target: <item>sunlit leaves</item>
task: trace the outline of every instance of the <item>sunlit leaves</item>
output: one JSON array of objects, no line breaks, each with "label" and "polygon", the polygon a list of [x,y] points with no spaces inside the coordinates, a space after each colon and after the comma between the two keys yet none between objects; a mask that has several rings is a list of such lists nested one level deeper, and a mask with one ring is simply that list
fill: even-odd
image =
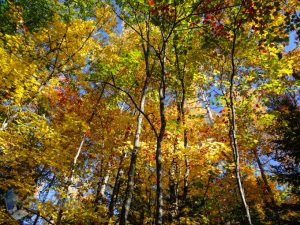
[{"label": "sunlit leaves", "polygon": [[[285,54],[284,47],[288,30],[297,29],[295,11],[298,5],[292,0],[286,5],[279,1],[265,2],[260,0],[242,1],[117,1],[112,4],[104,4],[98,1],[22,1],[1,2],[0,11],[4,13],[0,37],[0,119],[3,124],[9,120],[9,125],[0,131],[0,191],[3,195],[7,190],[14,189],[26,207],[36,210],[45,220],[58,219],[60,203],[64,198],[62,219],[65,224],[117,223],[126,191],[126,182],[134,141],[137,115],[141,112],[138,107],[146,76],[150,76],[146,90],[147,97],[143,117],[149,119],[143,125],[140,137],[132,204],[128,222],[140,224],[153,223],[156,203],[156,139],[152,129],[161,127],[158,91],[161,85],[162,50],[166,52],[165,72],[166,97],[164,101],[167,126],[162,139],[162,158],[164,206],[166,223],[171,222],[168,210],[172,208],[170,187],[175,180],[177,191],[177,202],[182,223],[193,224],[243,223],[241,218],[242,212],[237,188],[234,159],[228,132],[232,122],[229,117],[230,78],[235,64],[232,98],[235,105],[238,144],[241,158],[240,170],[246,193],[255,220],[265,224],[271,221],[265,208],[271,203],[271,193],[274,198],[274,205],[295,203],[298,199],[287,187],[279,187],[277,181],[272,179],[271,158],[278,135],[272,132],[279,125],[289,131],[290,124],[286,121],[278,121],[278,115],[288,112],[289,108],[284,105],[272,114],[268,104],[274,95],[280,95],[288,91],[295,93],[299,90],[299,49]],[[0,217],[8,224],[13,224],[2,209]],[[108,212],[113,194],[115,198],[113,210]],[[292,158],[282,160],[282,165],[288,165]],[[281,217],[286,219],[295,212],[290,211]],[[264,166],[259,169],[258,158]],[[263,178],[262,168],[268,170]],[[123,25],[114,15],[124,20]],[[187,200],[183,199],[187,188]],[[82,142],[81,150],[74,161]],[[208,119],[209,109],[212,117]]]}]

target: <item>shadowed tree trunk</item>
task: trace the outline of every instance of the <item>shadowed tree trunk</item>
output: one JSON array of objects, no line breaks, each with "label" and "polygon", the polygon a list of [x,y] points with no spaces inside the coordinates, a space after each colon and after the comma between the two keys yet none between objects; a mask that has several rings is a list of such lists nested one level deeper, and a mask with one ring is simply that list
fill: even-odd
[{"label": "shadowed tree trunk", "polygon": [[258,154],[258,150],[255,148],[253,151],[256,161],[259,167],[261,173],[261,177],[263,182],[263,186],[266,191],[267,191],[267,195],[265,196],[267,207],[273,210],[278,224],[279,225],[281,224],[281,222],[277,207],[277,204],[274,197],[274,194],[269,184],[268,179],[266,175],[264,167],[260,159]]},{"label": "shadowed tree trunk", "polygon": [[162,177],[162,142],[164,138],[165,131],[166,125],[165,106],[166,102],[166,86],[165,82],[166,70],[166,47],[167,42],[164,34],[162,33],[163,40],[162,53],[162,57],[160,58],[161,70],[160,82],[159,93],[159,100],[160,122],[160,127],[159,134],[157,138],[156,155],[156,173],[157,179],[156,202],[156,211],[155,224],[158,225],[163,224],[163,200]]},{"label": "shadowed tree trunk", "polygon": [[115,182],[112,194],[111,193],[111,198],[109,206],[109,217],[112,217],[114,212],[115,204],[119,191],[121,183],[121,178],[123,174],[123,162],[125,157],[125,153],[123,153],[120,159],[120,161],[117,173],[115,180]]},{"label": "shadowed tree trunk", "polygon": [[[185,167],[183,182],[183,192],[180,200],[179,195],[178,185],[179,185],[175,178],[170,179],[171,186],[170,184],[171,207],[171,221],[178,221],[183,214],[183,209],[187,203],[188,193],[188,182],[189,174],[190,170],[188,157],[185,155],[184,163]],[[176,42],[174,47],[176,59],[176,66],[178,75],[178,79],[180,82],[180,90],[177,94],[177,110],[178,114],[177,121],[177,130],[180,130],[183,126],[183,135],[184,149],[188,148],[188,135],[187,137],[188,132],[185,126],[186,122],[185,113],[186,87],[185,86],[185,62],[182,69],[180,68],[179,55],[177,47]],[[177,175],[178,171],[178,165],[175,158],[173,159],[171,169],[174,170],[173,176]],[[174,151],[177,151],[178,136],[175,141],[174,147]]]}]

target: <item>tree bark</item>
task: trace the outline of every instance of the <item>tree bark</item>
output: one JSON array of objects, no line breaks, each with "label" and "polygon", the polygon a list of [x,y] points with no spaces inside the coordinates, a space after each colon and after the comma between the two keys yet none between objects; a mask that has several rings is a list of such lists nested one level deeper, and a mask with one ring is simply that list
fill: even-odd
[{"label": "tree bark", "polygon": [[165,75],[166,75],[166,41],[163,34],[162,35],[164,39],[162,50],[162,58],[160,59],[161,67],[161,79],[159,91],[159,98],[160,120],[160,129],[159,134],[157,138],[156,157],[156,172],[157,180],[156,201],[157,204],[156,209],[156,216],[155,221],[156,225],[160,225],[163,224],[163,199],[162,178],[162,142],[164,138],[165,131],[166,125],[165,106],[166,96]]},{"label": "tree bark", "polygon": [[[178,78],[180,82],[181,90],[178,95],[178,100],[179,100],[177,105],[178,115],[177,121],[178,125],[178,129],[182,128],[183,126],[183,136],[184,148],[187,149],[188,147],[188,131],[186,127],[185,108],[186,90],[185,83],[184,78],[185,80],[185,66],[184,64],[183,68],[180,68],[179,56],[176,44],[175,43],[174,49],[175,47],[176,65],[178,74]],[[185,169],[183,181],[183,193],[180,200],[180,205],[178,206],[179,199],[176,199],[176,207],[175,209],[177,210],[176,219],[180,221],[180,218],[183,214],[183,210],[186,204],[187,204],[188,192],[188,180],[190,171],[189,164],[188,156],[186,154],[185,157],[184,161],[185,167]],[[177,193],[176,197],[179,198],[179,193]]]},{"label": "tree bark", "polygon": [[58,214],[57,218],[56,225],[60,225],[61,223],[62,218],[63,214],[63,209],[69,194],[69,191],[70,187],[74,182],[75,177],[74,179],[75,170],[77,163],[78,158],[82,150],[82,148],[85,142],[86,136],[87,135],[84,135],[81,142],[76,154],[74,158],[71,171],[71,175],[67,178],[67,181],[65,191],[65,197],[63,197],[63,198],[60,205]]},{"label": "tree bark", "polygon": [[[99,182],[98,180],[96,188],[97,187],[95,199],[94,198],[95,210],[93,211],[97,212],[99,208],[100,200],[101,200],[105,199],[103,197],[105,193],[106,186],[107,186],[110,175],[111,170],[110,172],[111,163],[109,161],[108,164],[107,169],[105,174],[104,176],[103,170],[104,172],[105,168],[103,168],[103,160],[102,163],[100,172],[99,170],[96,172],[99,172]],[[101,180],[100,178],[101,176],[102,178]]]},{"label": "tree bark", "polygon": [[[125,194],[125,198],[123,204],[121,212],[120,220],[119,224],[121,225],[125,225],[128,217],[129,212],[132,199],[132,195],[134,187],[134,183],[136,164],[139,148],[140,150],[140,137],[142,129],[143,119],[143,114],[145,106],[147,90],[148,89],[149,81],[151,74],[149,62],[149,58],[150,48],[149,44],[147,41],[146,46],[143,43],[143,48],[146,67],[146,77],[143,89],[141,94],[141,98],[139,106],[140,110],[137,119],[137,127],[135,133],[134,141],[134,145],[133,149],[131,153],[130,167],[128,173],[127,185]],[[149,26],[148,23],[146,29],[147,40],[149,40]]]},{"label": "tree bark", "polygon": [[[108,162],[108,166],[105,174],[105,176],[103,172],[105,169],[103,165],[104,164],[104,160],[101,160],[101,169],[99,169],[98,164],[96,167],[97,169],[96,173],[99,174],[99,181],[97,182],[96,187],[96,193],[95,198],[93,202],[94,206],[95,206],[94,211],[96,213],[100,212],[99,211],[99,209],[100,203],[104,203],[105,198],[104,197],[106,186],[107,186],[110,175],[110,170],[111,164],[112,163]],[[90,225],[95,225],[98,223],[94,221],[90,223],[92,224]],[[100,178],[101,176],[102,178],[101,180]]]},{"label": "tree bark", "polygon": [[178,184],[176,176],[177,174],[178,168],[177,159],[175,158],[172,159],[171,166],[169,176],[170,176],[169,180],[170,198],[170,211],[171,221],[175,220],[177,217],[179,212],[178,205],[179,204],[178,197]]},{"label": "tree bark", "polygon": [[204,108],[205,106],[208,121],[211,126],[213,123],[213,118],[209,103],[208,98],[207,100],[207,96],[205,92],[201,87],[199,91],[200,92],[201,98],[201,99],[203,102]]},{"label": "tree bark", "polygon": [[230,141],[234,157],[235,169],[236,177],[239,191],[242,202],[246,216],[248,224],[252,225],[252,223],[249,208],[247,203],[243,186],[241,179],[240,172],[240,159],[237,141],[236,130],[236,119],[234,103],[233,89],[234,83],[234,77],[236,72],[235,69],[235,63],[234,59],[235,49],[236,36],[237,28],[235,28],[233,40],[233,42],[231,54],[231,61],[232,71],[230,79],[230,90],[229,95],[230,95],[229,99],[230,113],[230,129],[229,131]]},{"label": "tree bark", "polygon": [[125,157],[125,153],[123,153],[120,159],[119,167],[117,173],[114,186],[113,191],[111,195],[111,198],[109,206],[109,217],[112,217],[114,212],[115,203],[117,198],[117,196],[119,192],[121,182],[121,178],[123,174],[123,162]]},{"label": "tree bark", "polygon": [[[173,221],[178,218],[179,212],[179,195],[178,180],[176,176],[178,176],[178,157],[174,156],[171,163],[169,174],[169,179],[170,199],[170,208],[169,212],[170,216],[170,220]],[[181,109],[180,111],[181,106],[181,102],[177,102],[177,114],[178,112],[177,119],[177,124],[176,129],[179,130],[181,126]],[[178,151],[178,146],[179,138],[177,134],[174,143],[173,155],[174,154]]]},{"label": "tree bark", "polygon": [[[142,124],[143,116],[140,112],[137,119],[137,126],[135,134],[134,147],[132,152],[131,155],[130,167],[128,172],[127,189],[126,187],[125,198],[123,204],[120,220],[120,225],[125,225],[127,220],[128,214],[130,209],[130,205],[132,200],[132,194],[134,187],[134,181],[136,165],[137,158],[138,152],[140,148],[140,136],[142,128]],[[146,97],[145,93],[144,95],[143,93],[141,102],[140,107],[141,110],[144,110],[144,106]]]},{"label": "tree bark", "polygon": [[[82,140],[75,156],[73,160],[73,163],[71,169],[71,173],[67,180],[65,191],[65,196],[62,200],[60,205],[57,219],[56,224],[56,225],[60,225],[62,219],[63,213],[63,208],[67,199],[69,191],[70,186],[74,183],[74,178],[75,170],[77,165],[77,161],[80,154],[81,154],[82,148],[86,140],[86,134],[84,134],[82,138]],[[105,87],[106,86],[103,86],[96,104],[91,115],[87,121],[88,124],[90,124],[94,117],[96,113],[97,107],[104,93]]]}]

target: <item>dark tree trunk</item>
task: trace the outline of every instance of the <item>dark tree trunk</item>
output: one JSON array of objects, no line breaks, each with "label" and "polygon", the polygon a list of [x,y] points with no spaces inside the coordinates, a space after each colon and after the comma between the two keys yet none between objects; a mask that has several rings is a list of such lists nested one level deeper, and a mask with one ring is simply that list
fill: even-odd
[{"label": "dark tree trunk", "polygon": [[121,182],[121,178],[123,173],[122,168],[123,170],[123,162],[125,157],[125,153],[123,153],[120,159],[119,165],[117,173],[115,180],[115,182],[112,194],[111,193],[111,198],[109,206],[109,217],[112,217],[114,212],[115,204],[119,191]]},{"label": "dark tree trunk", "polygon": [[278,224],[279,225],[281,224],[281,220],[278,211],[277,204],[274,197],[274,194],[269,184],[268,179],[266,175],[265,170],[261,161],[258,154],[258,150],[256,149],[253,150],[255,157],[256,161],[259,167],[261,173],[261,177],[263,181],[263,185],[267,192],[267,195],[265,196],[266,200],[266,203],[267,207],[273,210]]},{"label": "dark tree trunk", "polygon": [[162,142],[164,138],[165,131],[166,125],[165,109],[166,93],[165,79],[166,71],[166,42],[164,38],[164,40],[162,50],[163,57],[160,59],[161,65],[161,79],[159,91],[159,98],[160,120],[160,129],[159,134],[157,138],[156,157],[156,174],[157,178],[156,203],[157,203],[156,210],[156,217],[155,219],[156,225],[160,225],[163,224],[163,199],[162,178]]}]

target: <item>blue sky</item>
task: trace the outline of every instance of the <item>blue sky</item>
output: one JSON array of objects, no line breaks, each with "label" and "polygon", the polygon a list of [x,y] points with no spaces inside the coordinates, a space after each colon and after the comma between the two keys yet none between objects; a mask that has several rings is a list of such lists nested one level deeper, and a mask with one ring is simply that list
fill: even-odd
[{"label": "blue sky", "polygon": [[297,46],[295,42],[296,40],[295,41],[296,35],[296,31],[292,31],[294,32],[290,32],[289,37],[289,42],[288,46],[285,47],[285,51],[288,52],[296,48]]}]

